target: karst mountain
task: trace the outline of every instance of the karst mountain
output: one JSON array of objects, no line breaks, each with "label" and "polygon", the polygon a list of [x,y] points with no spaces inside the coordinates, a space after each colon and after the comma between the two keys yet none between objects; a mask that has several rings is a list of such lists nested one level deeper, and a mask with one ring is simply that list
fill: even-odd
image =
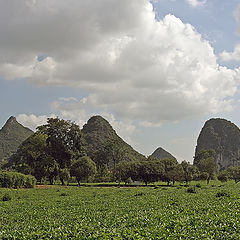
[{"label": "karst mountain", "polygon": [[[195,152],[195,157],[199,154],[201,150],[205,150],[214,149],[216,153],[215,158],[215,162],[218,170],[223,170],[231,166],[235,166],[240,165],[240,129],[233,123],[225,119],[215,118],[216,119],[211,119],[206,122],[203,127],[197,140],[197,144]],[[194,164],[197,164],[196,160],[194,160]]]},{"label": "karst mountain", "polygon": [[17,121],[15,117],[11,116],[7,121],[0,131],[0,164],[1,164],[16,151],[20,144],[25,140],[32,134],[33,134],[33,131],[28,128],[23,126],[19,123]]},{"label": "karst mountain", "polygon": [[164,158],[172,159],[176,159],[174,156],[167,151],[161,147],[157,148],[152,154],[151,157],[154,157],[158,159],[166,159]]}]

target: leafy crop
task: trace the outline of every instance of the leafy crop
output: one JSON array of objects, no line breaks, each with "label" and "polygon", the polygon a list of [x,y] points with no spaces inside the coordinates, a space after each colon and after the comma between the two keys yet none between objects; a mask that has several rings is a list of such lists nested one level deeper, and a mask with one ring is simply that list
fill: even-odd
[{"label": "leafy crop", "polygon": [[[0,207],[0,239],[240,239],[240,206],[239,195],[240,191],[239,186],[230,182],[220,189],[229,193],[229,197],[217,198],[216,195],[219,191],[219,188],[215,188],[205,185],[201,188],[199,188],[196,194],[188,194],[185,188],[167,187],[169,188],[138,187],[134,188],[98,187],[53,187],[44,189],[1,189],[1,195],[7,193],[12,196],[12,201],[1,202]],[[66,194],[65,197],[61,197],[61,192]]]}]

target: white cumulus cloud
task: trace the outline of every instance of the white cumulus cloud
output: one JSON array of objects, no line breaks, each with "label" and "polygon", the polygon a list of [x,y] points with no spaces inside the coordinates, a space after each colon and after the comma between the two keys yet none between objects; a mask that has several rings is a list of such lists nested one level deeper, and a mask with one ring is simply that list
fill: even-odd
[{"label": "white cumulus cloud", "polygon": [[231,52],[223,51],[220,55],[221,59],[224,61],[230,61],[234,60],[235,61],[239,61],[240,59],[240,44],[236,45],[233,52]]},{"label": "white cumulus cloud", "polygon": [[52,114],[49,116],[43,115],[37,116],[33,114],[28,114],[30,115],[24,114],[19,114],[16,118],[18,122],[22,124],[22,125],[31,129],[34,131],[36,130],[36,127],[47,123],[47,118],[50,117],[57,117],[53,114]]},{"label": "white cumulus cloud", "polygon": [[[161,20],[157,20],[152,5],[149,0],[86,0],[46,0],[24,1],[8,1],[0,0],[0,75],[6,79],[26,78],[33,84],[45,86],[65,86],[84,89],[88,94],[86,107],[80,111],[77,104],[73,103],[61,105],[61,114],[65,117],[83,123],[90,112],[101,112],[113,113],[116,118],[132,121],[136,121],[145,126],[158,126],[166,121],[175,121],[197,116],[207,113],[214,113],[232,109],[232,98],[236,92],[240,80],[239,69],[230,69],[218,65],[216,56],[211,45],[189,24],[184,23],[173,15],[167,15]],[[192,1],[187,1],[193,6],[203,5],[206,1]],[[59,101],[56,101],[55,108],[59,107]],[[39,56],[46,56],[40,60]]]},{"label": "white cumulus cloud", "polygon": [[204,6],[206,4],[207,0],[186,0],[187,3],[193,7],[197,7]]},{"label": "white cumulus cloud", "polygon": [[46,115],[40,115],[38,116],[34,114],[19,114],[16,119],[23,125],[33,130],[36,130],[36,127],[47,123],[47,118],[54,117],[58,116],[59,118],[72,121],[79,125],[82,128],[85,123],[87,122],[90,117],[96,115],[100,115],[108,121],[116,132],[126,141],[130,144],[137,145],[137,143],[133,141],[131,137],[135,132],[136,128],[131,121],[126,119],[124,120],[118,120],[112,113],[106,112],[103,110],[95,112],[87,98],[83,98],[79,100],[75,98],[71,97],[69,98],[60,98],[52,103],[52,111],[56,114]]}]

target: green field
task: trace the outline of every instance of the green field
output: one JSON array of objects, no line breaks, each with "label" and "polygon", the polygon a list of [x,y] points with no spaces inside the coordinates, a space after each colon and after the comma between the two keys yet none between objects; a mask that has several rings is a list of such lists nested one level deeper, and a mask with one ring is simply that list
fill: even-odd
[{"label": "green field", "polygon": [[[208,187],[205,183],[201,183],[201,188],[196,188],[197,193],[188,193],[184,186],[168,187],[134,187],[130,188],[124,187],[62,187],[56,186],[44,189],[0,189],[0,199],[8,192],[12,199],[8,201],[0,201],[0,239],[240,239],[240,185],[230,182],[226,183],[212,182]],[[219,192],[226,192],[229,196],[216,197]]]}]

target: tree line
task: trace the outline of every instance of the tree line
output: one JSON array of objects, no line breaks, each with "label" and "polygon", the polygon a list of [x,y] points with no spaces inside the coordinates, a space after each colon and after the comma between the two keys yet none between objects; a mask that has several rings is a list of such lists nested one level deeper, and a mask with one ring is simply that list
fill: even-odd
[{"label": "tree line", "polygon": [[[23,142],[16,153],[12,156],[4,167],[6,169],[12,170],[26,174],[30,174],[36,177],[37,181],[41,183],[44,179],[48,179],[51,185],[58,178],[63,185],[72,177],[75,177],[79,185],[81,181],[123,181],[127,184],[133,181],[140,181],[146,184],[158,181],[163,181],[168,184],[177,182],[176,181],[188,183],[193,180],[206,180],[209,184],[209,180],[217,178],[223,182],[233,178],[236,182],[240,181],[240,167],[232,167],[225,171],[217,174],[214,158],[215,152],[214,150],[201,151],[195,158],[197,164],[193,165],[185,161],[178,163],[176,159],[157,159],[149,156],[146,160],[136,161],[132,161],[126,158],[124,154],[124,150],[117,142],[111,141],[106,143],[103,150],[91,152],[91,159],[87,154],[87,145],[79,126],[70,121],[62,120],[58,118],[49,118],[46,124],[38,127],[36,132]],[[110,164],[110,158],[113,160]]]}]

